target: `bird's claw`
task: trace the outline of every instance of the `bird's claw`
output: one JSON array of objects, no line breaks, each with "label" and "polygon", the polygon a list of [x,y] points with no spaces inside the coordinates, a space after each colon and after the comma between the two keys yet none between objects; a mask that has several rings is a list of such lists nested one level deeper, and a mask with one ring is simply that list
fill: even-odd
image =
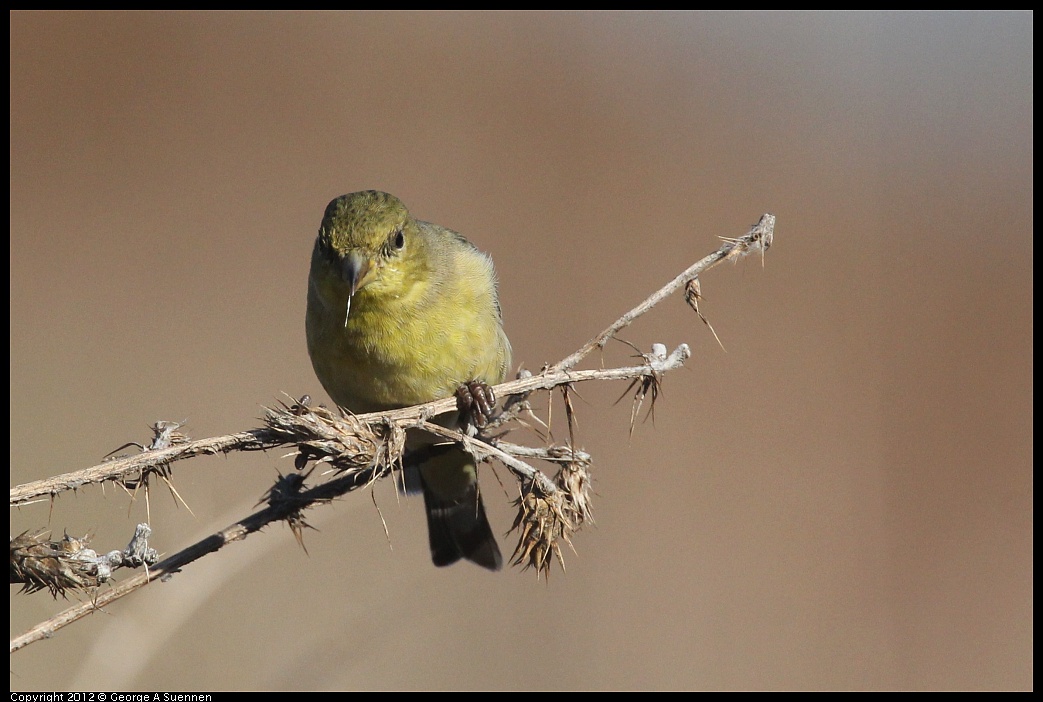
[{"label": "bird's claw", "polygon": [[458,387],[456,394],[458,409],[462,416],[466,417],[474,427],[482,430],[494,416],[496,399],[493,389],[485,383],[477,380],[473,380]]}]

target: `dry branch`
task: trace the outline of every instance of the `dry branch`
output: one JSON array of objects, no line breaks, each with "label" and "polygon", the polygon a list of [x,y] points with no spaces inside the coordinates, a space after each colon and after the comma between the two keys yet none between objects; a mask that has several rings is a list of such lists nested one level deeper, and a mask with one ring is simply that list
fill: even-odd
[{"label": "dry branch", "polygon": [[[157,438],[139,454],[107,461],[97,466],[14,487],[9,501],[12,506],[27,505],[88,484],[113,481],[125,486],[157,472],[166,479],[172,463],[199,455],[261,450],[290,445],[298,447],[297,473],[281,477],[265,497],[268,506],[104,591],[95,591],[92,599],[72,607],[11,640],[12,652],[40,639],[143,586],[276,521],[287,521],[299,541],[306,526],[302,511],[373,482],[417,457],[404,451],[406,429],[423,430],[464,446],[479,459],[496,458],[519,478],[518,516],[514,526],[520,534],[513,562],[547,575],[553,559],[564,565],[559,542],[571,544],[570,535],[591,519],[589,500],[589,455],[574,448],[570,388],[576,383],[597,380],[632,380],[636,406],[650,393],[653,401],[663,374],[684,364],[691,352],[684,343],[668,354],[664,345],[654,343],[639,365],[605,369],[573,370],[594,348],[601,348],[622,329],[684,285],[689,305],[698,298],[698,275],[721,262],[768,249],[772,242],[775,217],[767,213],[745,236],[730,240],[673,279],[569,356],[542,371],[493,387],[497,397],[507,397],[502,417],[489,429],[514,420],[527,408],[527,398],[533,391],[562,387],[570,430],[568,446],[523,447],[494,438],[472,437],[427,421],[431,417],[456,409],[456,399],[450,398],[392,411],[358,415],[340,415],[322,407],[308,407],[305,401],[267,410],[264,428],[193,441],[175,432],[180,425],[169,423],[155,426]],[[315,485],[307,484],[314,470],[302,471],[309,462],[332,465],[340,475]],[[559,466],[553,479],[527,463],[534,458]],[[34,589],[50,588],[46,583],[36,583]]]}]

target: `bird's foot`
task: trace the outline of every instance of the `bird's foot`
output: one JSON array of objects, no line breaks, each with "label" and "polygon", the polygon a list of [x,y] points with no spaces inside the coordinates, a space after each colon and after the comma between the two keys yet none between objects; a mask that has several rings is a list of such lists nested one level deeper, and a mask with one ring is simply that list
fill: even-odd
[{"label": "bird's foot", "polygon": [[495,408],[496,398],[493,389],[485,383],[477,380],[473,380],[458,387],[456,394],[458,409],[462,415],[477,429],[484,429],[495,414]]}]

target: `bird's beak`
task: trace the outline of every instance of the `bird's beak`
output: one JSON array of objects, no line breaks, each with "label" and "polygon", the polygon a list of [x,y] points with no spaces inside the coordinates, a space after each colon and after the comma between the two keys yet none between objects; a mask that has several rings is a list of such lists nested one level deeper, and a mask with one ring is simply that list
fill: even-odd
[{"label": "bird's beak", "polygon": [[372,265],[371,261],[368,257],[357,251],[351,251],[342,259],[342,277],[348,283],[349,289],[345,315],[345,328],[347,324],[352,298],[362,284]]}]

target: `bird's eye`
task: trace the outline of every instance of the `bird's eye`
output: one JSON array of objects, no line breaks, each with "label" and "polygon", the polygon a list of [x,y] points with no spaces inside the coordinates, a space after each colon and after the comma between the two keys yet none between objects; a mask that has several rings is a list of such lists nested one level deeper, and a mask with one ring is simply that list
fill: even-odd
[{"label": "bird's eye", "polygon": [[403,248],[405,243],[404,234],[402,230],[397,230],[392,238],[392,245],[394,249],[399,250]]}]

